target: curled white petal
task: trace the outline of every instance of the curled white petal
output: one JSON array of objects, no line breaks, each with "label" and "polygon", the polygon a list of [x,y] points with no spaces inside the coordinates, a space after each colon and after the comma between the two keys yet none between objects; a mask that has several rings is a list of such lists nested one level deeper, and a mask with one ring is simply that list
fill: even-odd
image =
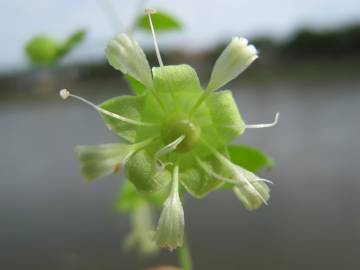
[{"label": "curled white petal", "polygon": [[212,71],[210,81],[207,88],[210,92],[218,89],[237,77],[241,73],[256,59],[258,58],[258,53],[256,49],[253,45],[248,45],[248,40],[244,38],[234,37],[228,46],[224,50],[216,61]]},{"label": "curled white petal", "polygon": [[183,242],[184,232],[184,212],[178,191],[179,187],[179,170],[178,166],[174,166],[173,177],[170,193],[164,204],[158,224],[156,233],[154,238],[158,246],[166,248],[172,250],[176,248],[181,246]]},{"label": "curled white petal", "polygon": [[126,74],[128,74],[143,84],[148,87],[152,87],[152,79],[150,66],[143,51],[136,41],[131,37],[125,33],[121,33],[111,40],[109,42],[105,50],[108,61],[114,68]]}]

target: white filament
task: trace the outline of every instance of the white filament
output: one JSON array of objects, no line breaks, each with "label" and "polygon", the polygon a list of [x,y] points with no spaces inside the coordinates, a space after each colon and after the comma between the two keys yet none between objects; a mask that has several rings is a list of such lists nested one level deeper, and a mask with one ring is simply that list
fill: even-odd
[{"label": "white filament", "polygon": [[162,148],[158,151],[156,152],[154,156],[156,161],[160,164],[160,169],[164,169],[167,165],[171,165],[173,163],[164,163],[159,159],[163,156],[171,152],[175,151],[178,145],[185,139],[185,135],[183,135],[178,138]]},{"label": "white filament", "polygon": [[125,117],[111,112],[101,108],[93,103],[79,96],[71,94],[67,89],[61,89],[59,93],[60,95],[64,100],[68,98],[68,97],[72,97],[81,101],[89,105],[98,111],[102,113],[111,117],[130,124],[142,126],[158,126],[158,124],[139,121],[130,119]]},{"label": "white filament", "polygon": [[245,129],[249,129],[262,128],[266,128],[275,126],[278,122],[280,114],[278,111],[275,116],[275,118],[273,122],[269,123],[253,124],[248,125],[248,124],[245,125]]},{"label": "white filament", "polygon": [[149,8],[145,9],[145,12],[148,16],[150,26],[153,38],[155,50],[159,64],[161,67],[164,66],[163,63],[160,53],[160,51],[158,45],[156,36],[154,27],[152,21],[151,14],[157,13],[156,12],[156,10],[152,8]]}]

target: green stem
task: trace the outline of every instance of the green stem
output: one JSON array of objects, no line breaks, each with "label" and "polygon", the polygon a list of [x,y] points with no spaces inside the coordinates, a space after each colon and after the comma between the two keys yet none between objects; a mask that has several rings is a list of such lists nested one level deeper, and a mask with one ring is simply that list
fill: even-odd
[{"label": "green stem", "polygon": [[182,270],[193,270],[193,265],[190,252],[189,246],[187,240],[186,235],[184,235],[184,242],[182,246],[178,251],[178,255]]}]

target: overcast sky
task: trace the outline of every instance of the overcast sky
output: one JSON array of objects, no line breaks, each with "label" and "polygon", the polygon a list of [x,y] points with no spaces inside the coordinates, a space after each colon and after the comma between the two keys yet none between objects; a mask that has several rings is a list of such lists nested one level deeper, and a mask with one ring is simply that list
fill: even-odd
[{"label": "overcast sky", "polygon": [[[183,21],[185,28],[183,32],[160,37],[160,46],[165,47],[171,45],[191,49],[200,49],[204,47],[211,46],[224,39],[236,35],[251,37],[261,35],[269,35],[279,38],[284,38],[300,27],[307,26],[319,29],[337,27],[353,23],[360,23],[360,0],[354,0],[255,0],[164,0],[154,1],[148,0],[146,6],[160,7],[174,14]],[[59,39],[63,38],[73,30],[84,27],[89,31],[86,42],[73,53],[69,58],[87,58],[102,57],[104,47],[107,41],[115,32],[110,22],[99,5],[99,1],[111,1],[111,0],[0,0],[0,32],[1,36],[0,49],[0,69],[22,66],[26,63],[23,51],[23,44],[36,33],[48,33]],[[138,0],[112,0],[113,6],[121,19],[122,24],[126,25],[130,23],[137,6]],[[144,41],[144,36],[139,38]]]}]

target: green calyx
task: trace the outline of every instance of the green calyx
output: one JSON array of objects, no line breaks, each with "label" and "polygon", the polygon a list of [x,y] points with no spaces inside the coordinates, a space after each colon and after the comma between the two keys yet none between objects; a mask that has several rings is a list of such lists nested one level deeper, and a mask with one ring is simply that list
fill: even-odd
[{"label": "green calyx", "polygon": [[[194,113],[190,113],[197,102],[205,92],[201,87],[198,77],[194,69],[187,65],[175,65],[152,68],[154,90],[149,92],[146,86],[143,94],[136,96],[125,96],[113,98],[101,104],[101,108],[108,110],[133,120],[146,122],[157,123],[157,126],[137,126],[103,115],[105,122],[110,129],[130,143],[137,143],[152,138],[156,138],[153,142],[137,152],[128,159],[125,165],[126,176],[141,193],[149,193],[166,188],[170,180],[169,166],[164,169],[158,166],[171,163],[179,165],[179,182],[194,196],[198,198],[206,196],[210,192],[220,187],[222,182],[207,174],[196,163],[193,157],[194,154],[206,162],[207,166],[222,175],[227,171],[215,161],[209,148],[202,142],[206,142],[222,152],[226,152],[226,145],[241,134],[244,130],[244,123],[239,113],[231,91],[226,90],[210,93],[207,98],[202,101]],[[165,105],[165,110],[161,108],[154,95]],[[173,148],[172,144],[181,137],[185,137]]]},{"label": "green calyx", "polygon": [[175,151],[181,153],[190,151],[193,147],[200,139],[201,131],[200,127],[193,121],[183,116],[176,115],[169,118],[162,127],[161,132],[162,139],[165,144],[169,144],[181,136],[186,136],[183,140],[177,147]]}]

